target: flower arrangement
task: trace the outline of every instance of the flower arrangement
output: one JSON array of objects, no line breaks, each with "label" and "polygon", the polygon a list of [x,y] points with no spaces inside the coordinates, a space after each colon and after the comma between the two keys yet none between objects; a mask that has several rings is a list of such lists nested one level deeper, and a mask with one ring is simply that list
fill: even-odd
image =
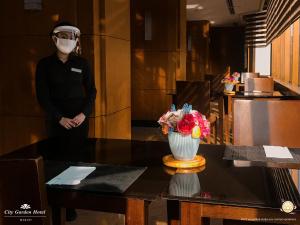
[{"label": "flower arrangement", "polygon": [[176,110],[174,103],[170,110],[159,118],[158,123],[162,126],[162,130],[163,134],[167,134],[171,132],[177,132],[184,136],[190,135],[194,138],[203,138],[207,137],[210,133],[210,125],[205,116],[200,113],[196,110],[192,110],[192,105],[186,104],[183,105],[182,109]]},{"label": "flower arrangement", "polygon": [[237,82],[239,80],[240,74],[241,73],[235,72],[231,75]]},{"label": "flower arrangement", "polygon": [[237,84],[238,82],[239,76],[240,78],[240,73],[236,72],[233,73],[233,74],[225,76],[222,80],[221,82],[227,84]]}]

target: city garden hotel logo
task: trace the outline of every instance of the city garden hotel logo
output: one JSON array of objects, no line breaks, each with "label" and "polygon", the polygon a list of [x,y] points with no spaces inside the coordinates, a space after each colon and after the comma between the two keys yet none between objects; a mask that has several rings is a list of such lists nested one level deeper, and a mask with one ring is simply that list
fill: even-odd
[{"label": "city garden hotel logo", "polygon": [[31,206],[28,204],[22,204],[19,209],[15,209],[15,210],[8,209],[4,210],[4,217],[9,218],[19,218],[19,220],[25,222],[29,222],[36,218],[46,217],[46,210],[41,210],[31,209]]}]

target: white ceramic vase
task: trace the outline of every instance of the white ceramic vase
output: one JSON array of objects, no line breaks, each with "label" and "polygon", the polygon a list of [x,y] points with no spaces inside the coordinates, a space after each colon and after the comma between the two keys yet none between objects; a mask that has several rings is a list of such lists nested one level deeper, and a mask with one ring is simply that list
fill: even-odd
[{"label": "white ceramic vase", "polygon": [[228,91],[232,91],[234,87],[234,84],[226,83],[225,84],[225,90]]},{"label": "white ceramic vase", "polygon": [[168,136],[169,144],[172,153],[175,159],[184,161],[193,160],[197,154],[200,142],[200,138],[192,138],[191,135],[182,135],[181,133],[177,132],[169,132]]}]

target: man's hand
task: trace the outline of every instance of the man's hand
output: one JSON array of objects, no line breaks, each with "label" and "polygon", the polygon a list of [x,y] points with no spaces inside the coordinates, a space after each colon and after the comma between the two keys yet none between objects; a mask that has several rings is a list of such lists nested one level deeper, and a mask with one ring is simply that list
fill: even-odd
[{"label": "man's hand", "polygon": [[78,114],[78,115],[74,117],[72,121],[77,125],[75,126],[80,126],[85,119],[87,117],[82,113]]},{"label": "man's hand", "polygon": [[60,125],[69,130],[70,129],[74,127],[76,127],[76,123],[71,119],[70,118],[62,117],[59,122]]}]

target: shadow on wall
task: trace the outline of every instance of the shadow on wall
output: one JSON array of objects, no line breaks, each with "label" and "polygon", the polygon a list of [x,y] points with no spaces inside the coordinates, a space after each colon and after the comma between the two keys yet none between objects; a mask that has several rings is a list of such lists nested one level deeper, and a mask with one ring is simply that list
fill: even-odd
[{"label": "shadow on wall", "polygon": [[172,102],[172,96],[169,94],[174,92],[175,88],[175,83],[178,58],[177,59],[178,53],[174,52],[152,51],[138,49],[134,51],[134,58],[132,64],[134,70],[132,80],[132,91],[133,119],[142,120],[156,120],[164,112],[169,108]]},{"label": "shadow on wall", "polygon": [[[1,147],[0,154],[6,153],[20,147],[37,141],[46,137],[44,123],[44,114],[40,108],[36,99],[35,86],[35,68],[38,60],[42,58],[42,54],[46,55],[44,49],[48,49],[51,44],[49,37],[35,36],[21,36],[16,37],[2,37],[4,45],[3,52],[7,53],[4,58],[2,55],[1,60],[4,61],[3,71],[5,75],[1,83],[2,96],[1,107],[1,124],[0,122],[2,133],[1,138]],[[16,43],[12,49],[10,47],[12,43]]]}]

